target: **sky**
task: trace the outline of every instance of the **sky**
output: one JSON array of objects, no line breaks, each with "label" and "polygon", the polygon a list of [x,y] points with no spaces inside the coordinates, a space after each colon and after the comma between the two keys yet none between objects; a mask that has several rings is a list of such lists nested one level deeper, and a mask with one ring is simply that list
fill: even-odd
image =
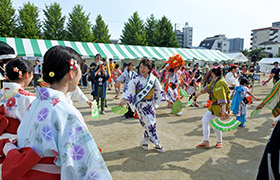
[{"label": "sky", "polygon": [[[78,0],[29,0],[39,8],[40,12],[40,19],[44,19],[43,10],[46,5],[57,2],[62,6],[62,13],[68,17],[75,5],[80,4],[82,5],[86,14],[90,14],[90,20],[92,24],[95,24],[95,20],[98,14],[102,15],[103,19],[108,26],[111,39],[119,39],[125,22],[130,18],[136,10],[143,21],[145,21],[152,13],[158,19],[165,15],[173,24],[177,24],[176,28],[182,30],[186,21],[193,29],[193,46],[198,46],[201,41],[207,37],[209,37],[220,34],[225,34],[227,38],[244,38],[244,48],[249,49],[250,47],[251,30],[266,27],[271,27],[272,22],[280,21],[280,13],[279,9],[280,5],[280,0],[214,0],[137,0]],[[22,5],[28,1],[16,0],[12,0],[14,8],[19,9]]]}]

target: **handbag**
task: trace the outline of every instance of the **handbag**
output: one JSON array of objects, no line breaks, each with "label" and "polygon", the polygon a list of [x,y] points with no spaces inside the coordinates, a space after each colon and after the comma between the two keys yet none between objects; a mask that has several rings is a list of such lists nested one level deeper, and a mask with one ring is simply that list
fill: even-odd
[{"label": "handbag", "polygon": [[250,103],[249,102],[247,98],[245,96],[245,99],[244,97],[242,101],[246,104]]}]

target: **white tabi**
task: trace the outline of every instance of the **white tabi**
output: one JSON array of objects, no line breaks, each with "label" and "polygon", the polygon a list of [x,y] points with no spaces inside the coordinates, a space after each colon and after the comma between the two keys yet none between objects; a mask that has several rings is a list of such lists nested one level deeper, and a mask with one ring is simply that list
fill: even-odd
[{"label": "white tabi", "polygon": [[139,118],[140,123],[145,129],[142,141],[143,145],[144,144],[151,142],[156,145],[160,144],[156,130],[156,119],[155,108],[162,102],[166,101],[167,99],[166,95],[163,90],[158,79],[154,75],[150,73],[146,79],[139,73],[135,78],[130,81],[123,91],[122,98],[126,99],[128,102],[132,111],[137,111]]},{"label": "white tabi", "polygon": [[[0,94],[0,106],[4,105],[5,112],[5,116],[11,118],[18,119],[20,122],[23,118],[24,114],[26,111],[28,107],[35,98],[36,98],[35,95],[27,91],[25,91],[21,85],[17,83],[11,82],[4,82]],[[17,138],[16,134],[7,133],[3,133],[0,137],[0,139],[9,138]],[[2,111],[1,114],[3,113]]]},{"label": "white tabi", "polygon": [[[36,88],[36,98],[26,112],[18,130],[18,148],[30,147],[41,157],[55,157],[55,164],[58,170],[60,171],[62,180],[76,180],[99,179],[110,180],[112,179],[110,174],[95,142],[83,120],[81,113],[73,106],[68,103],[65,96],[62,92],[49,88]],[[42,172],[48,169],[38,167]]]}]

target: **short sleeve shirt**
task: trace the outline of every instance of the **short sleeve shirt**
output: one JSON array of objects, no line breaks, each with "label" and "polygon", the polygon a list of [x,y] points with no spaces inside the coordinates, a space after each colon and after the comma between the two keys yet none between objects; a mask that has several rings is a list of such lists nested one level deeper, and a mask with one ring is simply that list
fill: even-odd
[{"label": "short sleeve shirt", "polygon": [[275,74],[274,79],[278,81],[279,79],[279,73],[280,69],[278,68],[274,68],[271,70],[271,74]]}]

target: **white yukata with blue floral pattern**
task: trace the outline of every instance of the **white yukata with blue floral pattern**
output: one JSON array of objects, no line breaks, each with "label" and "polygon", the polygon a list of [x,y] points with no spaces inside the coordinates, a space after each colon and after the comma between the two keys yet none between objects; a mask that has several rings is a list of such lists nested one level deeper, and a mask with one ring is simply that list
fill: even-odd
[{"label": "white yukata with blue floral pattern", "polygon": [[112,179],[110,174],[103,159],[93,138],[88,130],[81,114],[75,107],[67,103],[65,95],[61,92],[50,88],[36,88],[36,94],[37,98],[32,103],[25,114],[23,119],[18,129],[18,144],[19,148],[27,147],[31,147],[36,153],[42,157],[56,157],[55,164],[61,167],[61,180],[110,180]]},{"label": "white yukata with blue floral pattern", "polygon": [[[154,86],[153,87],[154,91],[153,95],[151,99],[145,99],[141,100],[136,106],[136,90],[142,90],[145,86],[146,85],[149,78],[149,77],[145,78],[140,74],[139,74],[133,79],[132,79],[124,89],[122,96],[122,98],[126,99],[131,107],[132,111],[137,111],[139,118],[140,123],[145,129],[142,141],[143,144],[146,143],[150,142],[156,145],[159,145],[159,141],[158,136],[156,130],[156,118],[155,107],[156,107],[162,102],[166,101],[167,99],[166,95],[163,90],[157,78],[155,78]],[[150,73],[150,76],[154,76],[154,75]]]}]

